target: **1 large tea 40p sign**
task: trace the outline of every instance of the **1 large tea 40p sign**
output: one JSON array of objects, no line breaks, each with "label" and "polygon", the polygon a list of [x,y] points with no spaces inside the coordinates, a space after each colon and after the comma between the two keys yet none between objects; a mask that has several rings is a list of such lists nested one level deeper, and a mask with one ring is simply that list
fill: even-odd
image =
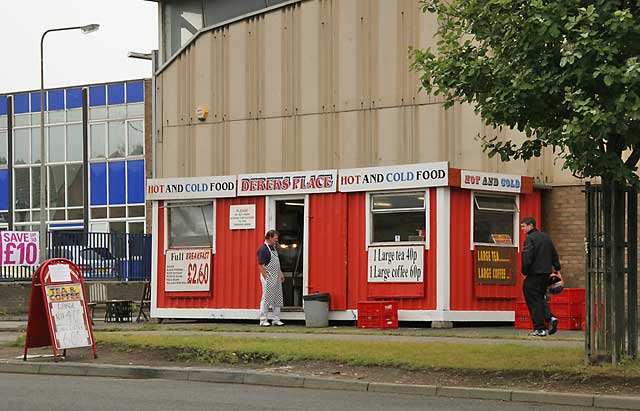
[{"label": "1 large tea 40p sign", "polygon": [[0,265],[7,266],[33,266],[38,263],[39,251],[39,232],[9,231],[5,231],[0,233]]}]

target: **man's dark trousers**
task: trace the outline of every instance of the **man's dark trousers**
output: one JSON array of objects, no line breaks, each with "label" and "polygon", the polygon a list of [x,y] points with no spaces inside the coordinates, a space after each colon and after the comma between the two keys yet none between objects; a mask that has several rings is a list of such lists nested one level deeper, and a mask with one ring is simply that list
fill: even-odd
[{"label": "man's dark trousers", "polygon": [[523,292],[530,314],[533,324],[534,330],[542,330],[546,329],[545,324],[545,320],[550,320],[553,315],[550,310],[546,301],[545,296],[549,279],[549,274],[531,274],[526,276],[523,285]]}]

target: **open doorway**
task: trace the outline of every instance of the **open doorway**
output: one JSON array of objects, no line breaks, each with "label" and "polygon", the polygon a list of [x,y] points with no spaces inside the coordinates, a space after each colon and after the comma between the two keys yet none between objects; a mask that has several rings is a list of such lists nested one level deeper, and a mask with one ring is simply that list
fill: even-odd
[{"label": "open doorway", "polygon": [[278,253],[282,270],[285,276],[285,280],[283,287],[284,307],[302,307],[302,302],[304,275],[304,231],[305,224],[304,217],[304,213],[305,201],[303,197],[298,199],[275,200],[275,226],[279,233],[279,238]]}]

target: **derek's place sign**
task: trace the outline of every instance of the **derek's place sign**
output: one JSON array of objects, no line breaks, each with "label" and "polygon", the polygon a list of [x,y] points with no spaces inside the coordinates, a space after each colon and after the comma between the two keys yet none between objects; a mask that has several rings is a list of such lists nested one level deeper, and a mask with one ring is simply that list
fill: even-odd
[{"label": "derek's place sign", "polygon": [[370,246],[368,252],[368,282],[385,283],[420,283],[424,282],[424,246],[417,245],[413,246],[408,245],[406,246],[384,246],[378,247]]}]

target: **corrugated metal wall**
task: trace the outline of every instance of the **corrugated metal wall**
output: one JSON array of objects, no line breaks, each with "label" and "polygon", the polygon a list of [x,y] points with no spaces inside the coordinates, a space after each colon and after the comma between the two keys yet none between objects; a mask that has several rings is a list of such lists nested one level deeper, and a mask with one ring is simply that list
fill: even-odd
[{"label": "corrugated metal wall", "polygon": [[313,195],[309,197],[309,247],[307,267],[309,271],[308,287],[309,293],[324,292],[330,293],[330,310],[343,310],[347,308],[347,227],[348,223],[347,206],[347,194],[342,193]]},{"label": "corrugated metal wall", "polygon": [[[446,111],[436,98],[418,92],[419,75],[409,70],[409,48],[433,46],[436,24],[434,16],[421,13],[418,0],[307,0],[202,33],[180,53],[158,76],[157,135],[157,177],[192,176],[355,167],[437,161],[449,161],[453,167],[535,176],[546,182],[574,181],[559,170],[550,156],[543,160],[502,163],[481,153],[475,136],[487,131],[470,106],[460,105]],[[209,107],[209,118],[201,123],[194,114],[197,105]],[[517,133],[501,132],[500,137],[522,139]]]},{"label": "corrugated metal wall", "polygon": [[[263,227],[265,226],[264,215],[265,217],[264,197],[223,199],[216,200],[216,253],[213,258],[213,293],[212,297],[170,297],[164,293],[164,270],[165,264],[163,235],[158,235],[158,283],[157,292],[159,308],[259,308],[261,293],[261,287],[257,265],[256,251],[264,241]],[[256,204],[256,230],[229,230],[229,205]],[[164,233],[164,217],[165,209],[160,208],[158,215],[158,233]]]},{"label": "corrugated metal wall", "polygon": [[[517,256],[517,284],[512,287],[507,286],[483,285],[483,298],[477,298],[474,291],[474,254],[470,249],[471,235],[470,227],[471,217],[471,195],[473,191],[451,188],[451,221],[456,223],[451,225],[451,264],[450,268],[451,282],[451,291],[450,298],[451,310],[513,310],[515,299],[498,298],[507,294],[520,298],[523,278],[519,270],[521,266],[520,252]],[[541,197],[539,191],[535,191],[531,194],[521,194],[520,199],[520,217],[532,216],[540,222],[541,208]],[[526,237],[520,233],[520,250]],[[511,288],[511,290],[505,290],[505,286]]]},{"label": "corrugated metal wall", "polygon": [[[430,189],[430,250],[425,250],[424,259],[424,283],[412,284],[375,284],[367,282],[368,268],[368,256],[365,246],[365,233],[366,193],[352,193],[348,195],[347,203],[348,207],[348,223],[347,240],[348,258],[347,262],[348,282],[348,305],[349,309],[356,309],[358,301],[366,301],[382,295],[397,296],[385,298],[399,302],[398,309],[432,310],[436,308],[436,214],[435,189]],[[416,295],[419,289],[422,296],[417,298],[396,298],[400,296]]]}]

